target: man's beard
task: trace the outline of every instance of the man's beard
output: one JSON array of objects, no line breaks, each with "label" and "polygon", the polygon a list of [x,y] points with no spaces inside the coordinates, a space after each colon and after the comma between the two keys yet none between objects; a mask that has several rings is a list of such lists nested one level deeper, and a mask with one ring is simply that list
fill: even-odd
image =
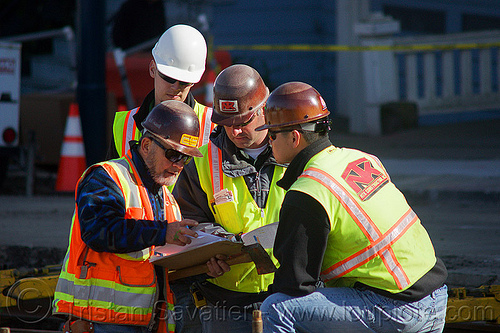
[{"label": "man's beard", "polygon": [[153,166],[158,164],[157,160],[153,154],[149,154],[144,160],[146,165],[146,167],[151,177],[156,184],[160,185],[169,186],[174,184],[177,178],[178,177],[171,177],[173,176],[166,177],[161,174],[156,172],[153,168]]}]

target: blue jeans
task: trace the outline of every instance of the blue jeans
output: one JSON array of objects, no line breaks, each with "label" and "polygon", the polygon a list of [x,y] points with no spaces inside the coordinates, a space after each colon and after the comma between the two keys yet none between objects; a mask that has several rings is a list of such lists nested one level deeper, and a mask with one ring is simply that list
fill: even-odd
[{"label": "blue jeans", "polygon": [[133,326],[119,325],[105,324],[95,323],[93,324],[94,328],[94,333],[149,333],[152,331],[150,331],[145,327]]},{"label": "blue jeans", "polygon": [[352,288],[322,288],[311,294],[301,297],[293,297],[280,293],[273,294],[266,299],[261,307],[264,324],[264,332],[388,332],[443,332],[447,303],[447,287],[443,286],[421,300],[410,303],[385,297],[368,290],[360,290]]},{"label": "blue jeans", "polygon": [[245,333],[252,333],[252,313],[249,311],[245,311],[241,308],[237,306],[231,307],[224,306],[216,307],[209,304],[200,309],[200,317],[202,325],[202,333],[228,333],[232,332]]},{"label": "blue jeans", "polygon": [[201,324],[199,316],[199,312],[194,303],[190,290],[191,284],[195,281],[194,278],[189,277],[181,280],[170,283],[170,287],[175,296],[175,318],[176,326],[175,333],[197,333],[201,332]]}]

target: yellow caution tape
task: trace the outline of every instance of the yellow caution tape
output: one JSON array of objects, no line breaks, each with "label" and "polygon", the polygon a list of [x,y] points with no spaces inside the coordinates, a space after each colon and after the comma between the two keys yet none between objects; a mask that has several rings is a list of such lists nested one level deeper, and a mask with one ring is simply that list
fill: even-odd
[{"label": "yellow caution tape", "polygon": [[480,49],[484,49],[496,47],[500,47],[500,42],[493,42],[491,43],[467,43],[445,44],[425,44],[403,45],[387,45],[365,46],[331,45],[290,44],[286,45],[259,44],[253,45],[222,45],[216,46],[216,50],[227,51],[287,51],[310,52],[336,52],[353,51],[357,52],[368,51],[436,51],[457,50]]}]

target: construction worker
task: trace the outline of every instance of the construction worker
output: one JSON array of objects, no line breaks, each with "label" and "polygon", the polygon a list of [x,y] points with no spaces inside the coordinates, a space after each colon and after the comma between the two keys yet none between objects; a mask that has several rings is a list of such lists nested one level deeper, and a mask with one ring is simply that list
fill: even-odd
[{"label": "construction worker", "polygon": [[196,226],[198,222],[182,218],[178,205],[166,186],[172,184],[185,165],[194,157],[203,157],[197,147],[199,132],[199,121],[193,110],[185,103],[170,100],[162,102],[153,108],[142,124],[143,131],[141,140],[133,142],[125,157],[96,164],[87,169],[78,182],[76,190],[76,203],[70,235],[69,245],[54,296],[54,314],[70,316],[65,331],[80,332],[119,332],[174,332],[173,301],[165,269],[158,266],[154,267],[149,261],[152,247],[168,243],[180,245],[191,243],[186,235],[197,237],[196,233],[188,228]]},{"label": "construction worker", "polygon": [[[216,78],[214,86],[214,110],[211,121],[219,125],[210,136],[210,143],[200,148],[205,157],[194,159],[183,171],[179,177],[173,192],[184,216],[202,223],[215,223],[221,226],[228,232],[235,234],[246,232],[277,221],[279,208],[285,192],[276,185],[276,181],[280,179],[284,173],[284,165],[276,163],[269,145],[266,132],[256,132],[255,128],[264,124],[263,110],[269,91],[258,72],[250,66],[238,64],[224,69]],[[208,262],[209,267],[220,275],[220,277],[195,283],[196,288],[204,295],[209,304],[200,310],[203,332],[251,332],[252,310],[257,309],[265,297],[267,286],[271,283],[273,274],[259,275],[253,263],[239,264],[228,267],[224,260],[212,260]],[[223,197],[225,202],[218,202],[216,197]],[[272,256],[272,249],[268,253]]]},{"label": "construction worker", "polygon": [[336,331],[357,332],[438,332],[443,331],[447,300],[446,269],[442,261],[436,257],[431,240],[416,214],[409,206],[403,195],[394,185],[382,164],[376,157],[357,150],[335,147],[329,140],[329,111],[320,94],[310,85],[299,82],[289,82],[280,86],[271,93],[265,108],[265,124],[256,131],[268,131],[274,155],[278,163],[290,163],[285,175],[277,184],[287,191],[281,208],[278,228],[274,246],[274,254],[280,264],[271,287],[272,293],[261,306],[265,332],[332,332]]},{"label": "construction worker", "polygon": [[[115,158],[125,155],[129,149],[129,140],[139,140],[142,131],[141,124],[152,108],[159,103],[166,100],[177,100],[185,103],[193,108],[199,119],[200,127],[200,134],[198,142],[198,147],[207,142],[209,135],[215,126],[210,120],[212,109],[197,102],[190,91],[194,84],[200,81],[205,69],[207,54],[207,46],[203,35],[196,29],[187,25],[179,24],[171,27],[162,34],[152,51],[153,58],[149,65],[149,73],[154,81],[154,88],[146,97],[140,107],[127,111],[120,111],[115,114],[113,125],[113,135],[114,139],[108,151],[108,158]],[[197,317],[188,316],[185,309],[191,304],[191,300],[179,294],[183,292],[177,288],[182,285],[183,281],[177,281],[171,285],[173,291],[176,295],[176,311],[182,311],[176,315],[176,332],[191,332],[188,327],[192,327],[196,331],[201,324]],[[172,184],[169,189],[174,189]]]},{"label": "construction worker", "polygon": [[165,100],[176,100],[184,102],[195,110],[200,122],[200,135],[199,146],[209,141],[208,137],[213,127],[210,121],[212,109],[201,104],[196,101],[190,91],[194,84],[199,82],[204,72],[207,54],[207,46],[203,35],[196,29],[187,25],[179,24],[171,27],[162,34],[152,51],[153,58],[149,65],[149,73],[154,81],[154,88],[146,97],[140,107],[127,111],[120,111],[116,112],[113,124],[113,135],[114,139],[108,150],[107,159],[117,158],[124,156],[130,148],[129,142],[140,138],[143,129],[141,124],[154,106]]}]

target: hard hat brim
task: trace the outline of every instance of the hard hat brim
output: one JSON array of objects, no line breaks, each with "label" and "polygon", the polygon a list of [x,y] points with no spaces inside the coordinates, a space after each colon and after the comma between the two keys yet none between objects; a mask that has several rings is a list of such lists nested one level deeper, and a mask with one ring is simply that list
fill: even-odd
[{"label": "hard hat brim", "polygon": [[246,122],[250,120],[255,113],[256,112],[252,112],[245,114],[239,114],[227,116],[224,116],[219,113],[213,111],[211,119],[212,122],[218,124],[216,125],[229,126],[236,126]]},{"label": "hard hat brim", "polygon": [[201,69],[191,72],[186,70],[182,70],[178,68],[156,62],[157,67],[160,72],[164,75],[169,77],[183,82],[192,83],[197,83],[200,81],[203,74],[205,70],[205,66]]},{"label": "hard hat brim", "polygon": [[194,147],[190,147],[183,145],[180,144],[172,140],[168,139],[166,139],[150,131],[148,132],[151,134],[158,140],[163,144],[165,144],[182,153],[190,156],[197,157],[203,157],[203,155],[199,150],[198,148]]},{"label": "hard hat brim", "polygon": [[277,128],[289,127],[290,126],[313,122],[317,120],[328,116],[330,113],[327,109],[325,113],[325,114],[320,115],[306,119],[292,121],[275,124],[265,124],[256,128],[255,131],[260,131],[268,129]]},{"label": "hard hat brim", "polygon": [[176,150],[187,155],[195,157],[203,157],[203,155],[199,150],[198,148],[193,147],[189,147],[182,145],[179,144],[173,141],[167,139],[166,142],[172,146]]},{"label": "hard hat brim", "polygon": [[158,141],[164,145],[166,144],[168,146],[184,154],[195,157],[203,157],[203,155],[197,147],[190,147],[183,145],[180,144],[172,140],[168,139],[166,139],[157,134],[150,131],[148,131],[148,133],[155,137]]},{"label": "hard hat brim", "polygon": [[265,124],[266,125],[262,125],[256,128],[255,127],[255,131],[261,131],[266,130],[273,127],[273,126]]},{"label": "hard hat brim", "polygon": [[250,120],[254,115],[257,112],[263,108],[269,95],[269,90],[266,86],[266,94],[265,98],[261,102],[261,103],[255,106],[253,110],[245,113],[229,114],[223,114],[214,110],[211,117],[211,121],[217,125],[230,126],[236,126],[246,122]]}]

